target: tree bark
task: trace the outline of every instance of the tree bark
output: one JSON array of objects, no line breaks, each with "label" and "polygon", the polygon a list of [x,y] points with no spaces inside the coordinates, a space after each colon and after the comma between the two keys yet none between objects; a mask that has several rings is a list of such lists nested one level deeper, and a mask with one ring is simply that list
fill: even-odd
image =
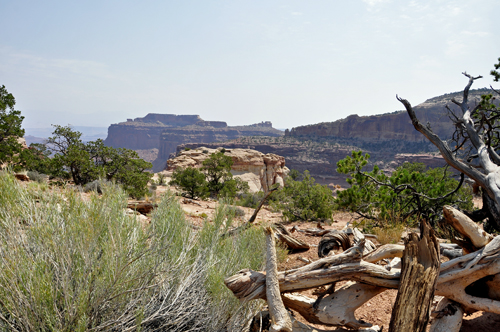
[{"label": "tree bark", "polygon": [[419,239],[417,234],[411,233],[405,241],[405,249],[402,260],[401,281],[398,290],[398,294],[393,309],[389,329],[390,332],[398,332],[409,331],[420,332],[425,331],[429,317],[429,309],[431,305],[439,273],[439,245],[433,231],[425,220],[421,222],[421,235]]},{"label": "tree bark", "polygon": [[275,238],[274,233],[271,227],[266,227],[266,247],[267,251],[266,272],[266,295],[272,324],[269,331],[272,332],[292,332],[292,323],[282,300],[278,279],[277,262],[277,257],[275,247]]}]

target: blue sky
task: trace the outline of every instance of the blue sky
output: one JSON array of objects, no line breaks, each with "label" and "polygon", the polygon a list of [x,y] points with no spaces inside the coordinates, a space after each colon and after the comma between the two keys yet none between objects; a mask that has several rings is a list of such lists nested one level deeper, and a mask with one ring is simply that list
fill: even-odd
[{"label": "blue sky", "polygon": [[485,76],[474,87],[489,86],[493,82],[488,74],[500,55],[499,22],[500,4],[497,0],[453,1],[354,0],[252,1],[228,0],[184,1],[44,1],[0,0],[0,82],[16,97],[18,109],[26,116],[24,127],[47,127],[52,124],[106,127],[110,124],[153,113],[196,114],[207,120],[222,120],[233,126],[270,120],[276,128],[290,128],[295,126],[336,120],[354,113],[364,115],[390,112],[403,108],[395,99],[396,93],[416,104],[440,94],[461,90],[466,84],[462,71]]}]

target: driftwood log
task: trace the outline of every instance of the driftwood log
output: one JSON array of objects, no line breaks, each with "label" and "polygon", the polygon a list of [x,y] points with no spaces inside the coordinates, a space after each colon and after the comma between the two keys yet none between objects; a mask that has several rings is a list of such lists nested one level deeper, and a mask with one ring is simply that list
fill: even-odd
[{"label": "driftwood log", "polygon": [[430,305],[434,296],[434,292],[439,272],[440,259],[439,252],[440,254],[439,246],[435,234],[426,221],[422,221],[421,226],[420,239],[417,234],[411,232],[405,241],[405,249],[403,253],[400,283],[395,303],[393,307],[389,329],[390,332],[407,331],[421,332],[425,330],[428,322]]}]

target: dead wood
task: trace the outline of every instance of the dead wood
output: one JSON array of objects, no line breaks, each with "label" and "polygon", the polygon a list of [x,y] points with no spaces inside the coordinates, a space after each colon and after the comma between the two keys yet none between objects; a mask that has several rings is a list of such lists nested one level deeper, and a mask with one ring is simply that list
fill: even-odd
[{"label": "dead wood", "polygon": [[354,239],[354,243],[355,245],[363,241],[365,242],[364,246],[363,255],[364,256],[368,255],[376,249],[376,245],[371,241],[365,238],[365,235],[358,230],[360,229],[354,228],[352,230]]},{"label": "dead wood", "polygon": [[277,187],[270,189],[262,199],[258,206],[254,211],[254,212],[251,217],[248,221],[248,223],[253,223],[256,219],[258,213],[266,201],[273,192],[279,188]]},{"label": "dead wood", "polygon": [[309,244],[305,243],[305,242],[294,237],[292,235],[282,224],[278,223],[277,223],[273,226],[275,226],[275,235],[278,240],[283,243],[287,245],[287,247],[291,250],[309,250],[310,248]]},{"label": "dead wood", "polygon": [[445,205],[443,208],[444,217],[447,222],[454,228],[466,239],[471,242],[471,243],[476,250],[485,246],[489,242],[491,241],[493,237],[482,229],[477,223],[473,221],[466,215],[460,211],[450,206]]},{"label": "dead wood", "polygon": [[317,307],[314,306],[315,300],[300,294],[295,293],[291,294],[283,294],[283,301],[286,307],[290,308],[300,313],[308,322],[318,324],[333,326],[345,326],[352,329],[356,329],[373,326],[371,324],[357,320],[354,314],[356,309],[375,296],[385,290],[385,288],[352,282],[349,282],[331,294],[323,298],[320,302]]},{"label": "dead wood", "polygon": [[398,257],[401,258],[403,254],[404,249],[404,245],[394,244],[388,244],[380,246],[380,247],[363,258],[365,261],[373,263],[377,262],[383,259],[390,258]]},{"label": "dead wood", "polygon": [[413,331],[418,332],[425,331],[429,317],[429,310],[434,294],[438,276],[440,260],[439,255],[439,245],[434,232],[426,221],[422,221],[421,226],[420,237],[415,233],[410,233],[407,239],[405,239],[405,248],[402,259],[402,263],[400,283],[398,290],[398,294],[393,309],[389,329],[390,332],[402,331]]},{"label": "dead wood", "polygon": [[267,227],[265,230],[266,234],[266,250],[267,254],[266,265],[266,299],[268,303],[272,324],[269,330],[271,332],[292,332],[292,323],[282,300],[278,281],[277,260],[275,245],[275,238],[274,233],[271,227]]},{"label": "dead wood", "polygon": [[430,315],[433,317],[430,328],[429,332],[459,332],[461,327],[464,311],[461,305],[446,298],[443,298],[438,304],[435,311]]},{"label": "dead wood", "polygon": [[318,245],[318,257],[325,257],[329,255],[332,251],[340,248],[344,251],[352,246],[349,237],[346,233],[336,230],[332,230],[334,231],[330,231],[323,235]]}]

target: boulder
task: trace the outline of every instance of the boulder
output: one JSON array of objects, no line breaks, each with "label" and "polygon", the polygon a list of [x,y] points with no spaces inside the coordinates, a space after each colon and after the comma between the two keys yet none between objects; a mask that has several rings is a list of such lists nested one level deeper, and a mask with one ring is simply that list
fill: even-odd
[{"label": "boulder", "polygon": [[[273,184],[284,185],[284,179],[290,170],[285,165],[285,157],[270,153],[266,154],[255,150],[238,148],[236,149],[225,149],[225,155],[230,156],[233,161],[231,172],[233,175],[248,183],[251,192],[255,192],[262,191],[267,192]],[[215,149],[200,147],[195,149],[180,151],[176,158],[167,160],[167,171],[172,171],[178,168],[182,168],[193,167],[200,168],[204,160],[212,154],[222,150],[222,147]]]}]

